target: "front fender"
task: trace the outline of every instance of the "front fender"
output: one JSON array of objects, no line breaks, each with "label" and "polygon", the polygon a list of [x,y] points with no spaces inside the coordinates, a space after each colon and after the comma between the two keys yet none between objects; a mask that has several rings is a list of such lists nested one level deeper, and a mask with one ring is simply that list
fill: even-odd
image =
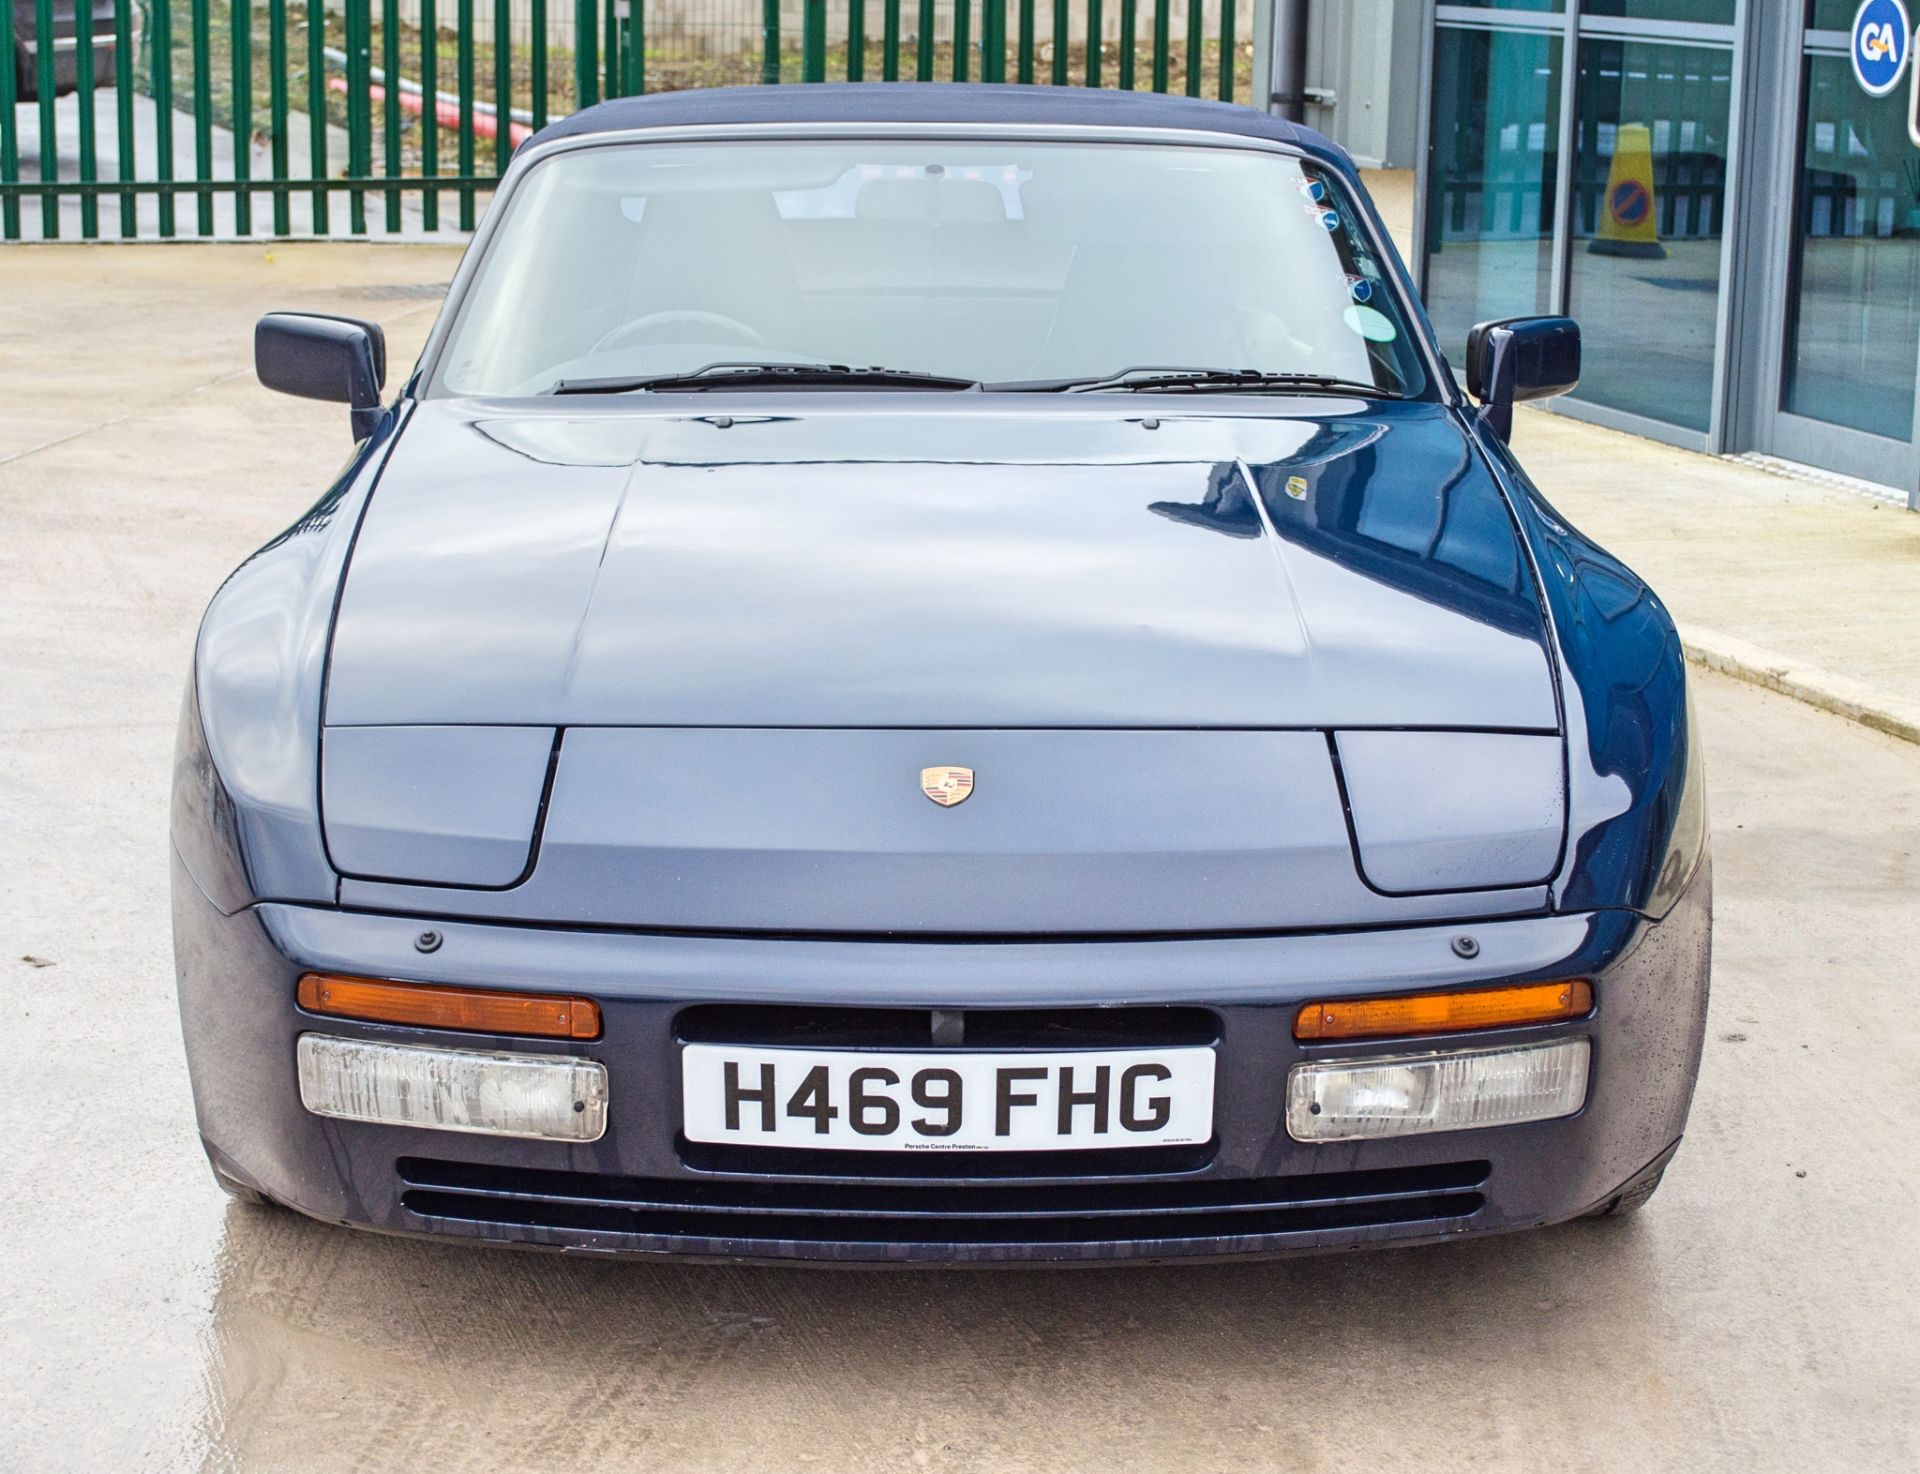
[{"label": "front fender", "polygon": [[404,418],[405,401],[356,450],[329,491],[297,521],[246,560],[217,591],[202,621],[177,745],[172,815],[173,844],[194,881],[220,907],[270,899],[334,903],[339,883],[322,841],[317,760],[328,649],[338,593],[362,513]]},{"label": "front fender", "polygon": [[1622,907],[1659,919],[1673,907],[1707,854],[1709,842],[1703,752],[1692,711],[1683,646],[1671,616],[1650,587],[1618,559],[1578,531],[1546,501],[1502,443],[1476,425],[1476,439],[1506,485],[1535,564],[1559,669],[1568,755],[1568,846],[1553,892],[1555,908],[1569,912]]}]

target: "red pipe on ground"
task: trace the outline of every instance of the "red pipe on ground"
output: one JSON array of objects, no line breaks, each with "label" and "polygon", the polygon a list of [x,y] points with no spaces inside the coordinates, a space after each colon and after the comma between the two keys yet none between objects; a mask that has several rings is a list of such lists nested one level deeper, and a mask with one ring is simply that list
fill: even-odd
[{"label": "red pipe on ground", "polygon": [[[456,131],[460,128],[460,104],[453,99],[437,98],[435,104],[435,118],[439,126]],[[498,136],[497,115],[476,106],[471,116],[475,137],[491,140]],[[416,116],[423,116],[425,99],[422,93],[403,89],[398,94],[399,105],[403,111]],[[532,135],[533,130],[527,125],[509,120],[509,141],[516,147]],[[349,90],[346,78],[332,77],[327,82],[328,91],[343,95]],[[386,100],[386,90],[382,85],[369,83],[369,98],[376,103]]]}]

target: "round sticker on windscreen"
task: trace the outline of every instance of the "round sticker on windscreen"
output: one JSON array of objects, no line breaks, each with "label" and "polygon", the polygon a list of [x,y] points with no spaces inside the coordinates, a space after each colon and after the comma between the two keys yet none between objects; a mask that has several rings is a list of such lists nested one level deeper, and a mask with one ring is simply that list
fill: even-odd
[{"label": "round sticker on windscreen", "polygon": [[1368,306],[1356,304],[1347,308],[1343,315],[1346,325],[1353,331],[1369,341],[1383,343],[1395,341],[1399,332],[1392,320],[1377,310]]}]

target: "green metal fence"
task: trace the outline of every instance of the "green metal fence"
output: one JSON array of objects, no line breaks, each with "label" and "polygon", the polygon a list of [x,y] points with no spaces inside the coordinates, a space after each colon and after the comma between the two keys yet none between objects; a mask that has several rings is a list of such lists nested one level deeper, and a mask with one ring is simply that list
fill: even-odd
[{"label": "green metal fence", "polygon": [[186,0],[98,0],[93,45],[72,48],[76,77],[55,75],[56,48],[34,45],[38,37],[72,35],[51,1],[0,0],[0,236],[6,240],[396,234],[470,230],[517,142],[550,119],[609,97],[730,82],[929,81],[1051,83],[1245,98],[1251,85],[1250,7],[1231,0]]}]

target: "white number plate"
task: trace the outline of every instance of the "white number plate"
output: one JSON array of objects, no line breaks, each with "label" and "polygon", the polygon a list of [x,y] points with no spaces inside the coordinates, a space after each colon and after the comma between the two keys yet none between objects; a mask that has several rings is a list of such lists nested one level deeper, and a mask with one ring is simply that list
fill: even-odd
[{"label": "white number plate", "polygon": [[1094,1051],[993,1053],[922,1051],[880,1052],[689,1044],[683,1050],[684,1134],[692,1141],[845,1150],[908,1151],[1027,1151],[1191,1144],[1211,1137],[1215,1056],[1211,1047]]}]

